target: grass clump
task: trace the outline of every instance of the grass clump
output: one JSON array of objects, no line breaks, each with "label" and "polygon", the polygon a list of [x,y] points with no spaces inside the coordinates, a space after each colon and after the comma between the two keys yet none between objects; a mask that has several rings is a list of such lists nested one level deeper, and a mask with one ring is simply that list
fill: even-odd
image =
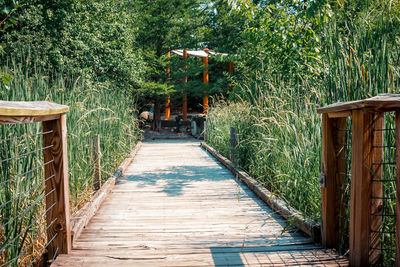
[{"label": "grass clump", "polygon": [[[26,59],[27,64],[10,64],[3,66],[0,72],[10,73],[12,78],[8,84],[0,84],[0,99],[11,101],[41,101],[45,100],[70,106],[70,110],[67,114],[69,178],[71,212],[76,211],[86,203],[93,193],[93,165],[90,160],[92,152],[91,140],[94,135],[101,135],[101,145],[102,179],[106,180],[133,148],[141,134],[137,126],[137,119],[134,112],[135,106],[132,98],[128,91],[111,89],[108,83],[93,82],[79,77],[74,78],[66,77],[61,73],[53,74],[44,74]],[[38,150],[42,147],[42,136],[37,134],[42,132],[40,122],[20,125],[3,125],[0,129],[0,149],[1,153],[0,174],[0,193],[0,225],[6,225],[0,229],[0,264],[5,263],[13,265],[26,265],[40,254],[47,241],[45,234],[41,235],[45,228],[44,203],[41,199],[44,195],[43,181],[45,177],[40,167],[43,163],[42,151]],[[29,152],[34,153],[9,161],[4,160]],[[6,181],[13,177],[18,177],[10,181]],[[25,173],[36,168],[36,171]]]}]

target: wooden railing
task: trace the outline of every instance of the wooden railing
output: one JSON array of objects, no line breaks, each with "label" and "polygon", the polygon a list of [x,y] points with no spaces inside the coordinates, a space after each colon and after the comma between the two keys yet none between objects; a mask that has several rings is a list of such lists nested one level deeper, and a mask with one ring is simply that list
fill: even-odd
[{"label": "wooden railing", "polygon": [[[18,102],[0,101],[0,124],[20,124],[42,122],[42,131],[39,135],[43,136],[43,148],[36,151],[43,153],[43,164],[39,166],[44,172],[43,183],[45,188],[42,197],[37,200],[45,199],[46,207],[43,216],[47,224],[44,233],[47,233],[47,243],[43,250],[46,249],[48,254],[48,258],[52,259],[58,254],[64,254],[70,252],[71,248],[70,217],[68,173],[67,146],[66,112],[70,109],[66,106],[47,102]],[[25,177],[22,173],[12,178],[3,177],[3,183],[12,182],[18,178]],[[3,217],[1,220],[0,225],[9,225],[10,221]],[[7,265],[11,259],[15,262],[11,265],[18,263],[19,258],[7,259]],[[18,214],[22,216],[26,215],[26,212]],[[3,235],[8,235],[3,228]],[[1,159],[5,162],[9,159]],[[20,155],[13,158],[21,157]],[[37,222],[41,221],[37,218]],[[14,199],[21,197],[17,196]],[[21,253],[17,256],[22,256]]]},{"label": "wooden railing", "polygon": [[352,266],[369,266],[374,264],[393,266],[400,266],[400,95],[379,95],[379,96],[364,100],[333,104],[319,109],[323,117],[322,171],[321,176],[322,198],[322,241],[324,246],[331,248],[338,248],[343,253],[348,253]]}]

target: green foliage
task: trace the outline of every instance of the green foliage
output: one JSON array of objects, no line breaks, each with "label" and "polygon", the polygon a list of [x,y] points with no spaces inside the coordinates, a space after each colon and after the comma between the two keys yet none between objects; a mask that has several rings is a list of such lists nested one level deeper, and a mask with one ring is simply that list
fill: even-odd
[{"label": "green foliage", "polygon": [[[101,139],[101,153],[102,177],[105,181],[128,154],[140,137],[131,96],[123,90],[113,90],[108,83],[93,82],[79,77],[75,79],[65,76],[61,73],[52,76],[44,75],[35,64],[37,59],[30,60],[32,66],[26,66],[23,62],[0,67],[0,71],[14,74],[8,86],[0,85],[0,99],[4,100],[27,101],[39,101],[46,100],[67,105],[71,108],[67,115],[69,176],[70,196],[72,212],[76,211],[86,203],[92,194],[94,163],[90,161],[92,153],[91,138],[95,135],[99,135]],[[11,142],[0,141],[1,160],[0,165],[0,183],[5,182],[0,188],[0,203],[8,203],[0,208],[0,214],[2,225],[16,216],[16,220],[11,222],[4,231],[0,231],[1,250],[0,263],[6,262],[18,256],[45,228],[45,219],[38,220],[45,209],[44,201],[40,201],[24,216],[17,215],[32,205],[38,199],[43,196],[43,182],[44,178],[42,168],[34,172],[27,172],[43,164],[41,135],[33,136],[42,131],[40,123],[17,125],[3,125],[0,129],[0,140],[12,138]],[[13,266],[21,265],[25,266],[39,254],[41,244],[46,241],[42,238],[31,248],[24,253],[19,261],[14,261]],[[31,155],[11,161],[2,160],[29,152],[35,152]],[[5,181],[17,175],[22,175],[10,182]],[[13,137],[25,136],[14,141]],[[33,73],[28,70],[37,69]]]},{"label": "green foliage", "polygon": [[194,0],[156,0],[152,1],[140,0],[136,0],[136,9],[140,16],[138,19],[138,40],[140,45],[144,51],[154,51],[155,55],[159,57],[166,54],[170,49],[181,48],[196,47],[200,37],[198,33],[203,23],[204,17],[204,12],[200,4],[205,1]]},{"label": "green foliage", "polygon": [[10,56],[14,59],[18,58],[22,59],[28,47],[31,53],[40,59],[40,67],[45,72],[62,72],[68,75],[81,76],[101,82],[108,81],[117,84],[123,89],[128,91],[137,87],[143,75],[144,67],[140,51],[135,44],[136,32],[135,20],[136,15],[132,9],[132,3],[128,1],[103,1],[97,0],[88,2],[68,0],[53,1],[37,0],[28,1],[18,9],[12,5],[12,1],[3,1],[1,6],[6,7],[11,6],[16,10],[13,15],[15,23],[0,31],[0,43],[6,43],[5,52],[0,58],[4,61],[9,60]]},{"label": "green foliage", "polygon": [[[233,12],[242,12],[245,6],[249,28],[242,35],[244,46],[238,50],[236,70],[240,73],[234,76],[236,98],[227,103],[217,103],[209,111],[207,128],[208,142],[226,155],[229,153],[229,126],[235,126],[239,133],[238,160],[239,165],[249,172],[267,187],[305,215],[316,220],[320,220],[320,186],[318,182],[320,170],[321,140],[321,120],[315,109],[319,106],[340,101],[348,101],[374,96],[380,93],[399,93],[400,77],[399,56],[400,52],[399,1],[260,1],[256,4],[244,1],[229,1],[233,6]],[[390,267],[394,264],[394,255],[389,251],[383,252],[383,264]],[[384,235],[383,240],[385,249],[393,245],[394,236]],[[393,229],[393,222],[386,220],[384,229]],[[384,189],[390,194],[394,194],[393,184]],[[393,157],[387,157],[386,161],[393,161]],[[394,128],[387,122],[387,128]],[[395,208],[389,205],[388,209]]]}]

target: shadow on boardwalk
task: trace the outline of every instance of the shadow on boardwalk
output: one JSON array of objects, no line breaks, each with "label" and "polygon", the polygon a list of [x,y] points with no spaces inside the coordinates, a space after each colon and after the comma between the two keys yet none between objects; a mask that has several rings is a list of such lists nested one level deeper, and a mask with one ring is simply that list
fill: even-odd
[{"label": "shadow on boardwalk", "polygon": [[291,228],[281,217],[276,214],[251,191],[210,155],[201,148],[196,140],[157,140],[145,143],[128,169],[125,176],[119,179],[112,192],[100,208],[77,241],[72,254],[61,255],[54,266],[279,266],[304,264],[309,265],[346,265],[346,259],[331,251],[322,249],[320,245],[312,243],[311,239]]}]

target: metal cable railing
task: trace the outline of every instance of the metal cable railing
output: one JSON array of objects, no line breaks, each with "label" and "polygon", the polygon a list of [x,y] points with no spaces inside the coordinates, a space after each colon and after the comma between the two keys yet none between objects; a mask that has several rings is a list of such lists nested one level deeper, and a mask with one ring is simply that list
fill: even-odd
[{"label": "metal cable railing", "polygon": [[377,217],[371,221],[379,221],[380,223],[375,228],[373,224],[371,227],[371,239],[377,239],[377,241],[371,245],[370,249],[377,252],[379,256],[377,263],[383,266],[395,266],[396,236],[396,150],[395,117],[394,112],[385,112],[385,124],[383,129],[374,129],[374,133],[380,133],[383,137],[383,141],[381,145],[376,145],[372,146],[373,151],[381,149],[383,156],[381,162],[372,162],[372,166],[380,167],[379,176],[374,171],[374,177],[372,180],[372,186],[375,186],[379,188],[371,197],[371,207],[378,203],[379,208],[375,211],[371,211],[371,216]]},{"label": "metal cable railing", "polygon": [[349,248],[349,228],[350,206],[351,164],[351,143],[352,139],[351,130],[351,118],[347,118],[343,128],[334,127],[335,134],[339,137],[336,140],[336,159],[340,168],[336,171],[337,181],[341,181],[337,185],[337,191],[338,193],[336,198],[338,209],[338,215],[339,219],[338,222],[339,240],[337,250],[343,255],[347,255]]},{"label": "metal cable railing", "polygon": [[[46,208],[44,200],[56,191],[55,187],[46,193],[45,184],[56,178],[55,173],[49,176],[44,178],[44,168],[49,165],[54,164],[54,159],[43,163],[43,152],[52,148],[54,145],[42,146],[44,135],[52,134],[52,131],[28,133],[39,128],[32,125],[3,125],[0,131],[0,231],[0,266],[9,266],[36,265],[48,246],[56,237],[50,237],[46,234],[48,229],[53,226],[56,219],[50,224],[46,224],[46,217],[56,205],[55,200]],[[22,135],[8,137],[22,131]]]},{"label": "metal cable railing", "polygon": [[66,127],[66,114],[68,107],[48,102],[23,102],[1,101],[0,110],[0,251],[0,266],[46,266],[54,260],[58,254],[68,253],[71,249],[71,238],[69,216],[69,196]]}]

